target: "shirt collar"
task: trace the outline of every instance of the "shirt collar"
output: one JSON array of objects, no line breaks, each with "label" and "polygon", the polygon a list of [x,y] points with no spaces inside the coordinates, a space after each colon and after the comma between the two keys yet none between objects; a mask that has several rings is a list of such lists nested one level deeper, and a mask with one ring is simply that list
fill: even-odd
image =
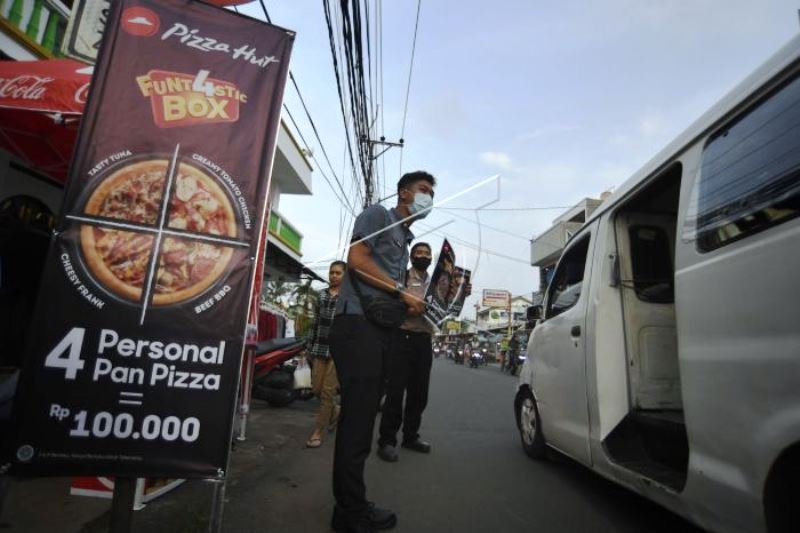
[{"label": "shirt collar", "polygon": [[410,268],[408,271],[409,279],[416,281],[423,282],[427,282],[429,275],[427,271],[424,272],[422,276],[418,275],[416,269]]},{"label": "shirt collar", "polygon": [[[403,230],[405,234],[406,242],[409,244],[414,240],[415,236],[411,231],[409,227],[404,224],[398,224]],[[399,221],[403,218],[395,206],[389,210],[390,216],[394,224]]]}]

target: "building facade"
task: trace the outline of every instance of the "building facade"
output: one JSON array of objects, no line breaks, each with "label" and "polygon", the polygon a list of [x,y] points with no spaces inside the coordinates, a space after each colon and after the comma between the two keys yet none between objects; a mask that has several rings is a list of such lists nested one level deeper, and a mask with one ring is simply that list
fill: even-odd
[{"label": "building facade", "polygon": [[585,198],[554,220],[552,226],[531,241],[531,265],[539,268],[539,291],[545,292],[558,260],[568,241],[583,225],[602,202],[610,193],[603,193],[602,199]]}]

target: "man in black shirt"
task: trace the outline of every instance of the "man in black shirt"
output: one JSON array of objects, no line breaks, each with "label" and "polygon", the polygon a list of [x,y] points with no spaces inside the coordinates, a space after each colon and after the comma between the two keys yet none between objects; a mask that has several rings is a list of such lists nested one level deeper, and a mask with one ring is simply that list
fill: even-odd
[{"label": "man in black shirt", "polygon": [[[408,247],[414,236],[408,228],[413,221],[426,215],[432,207],[435,178],[426,172],[413,172],[404,175],[398,183],[398,204],[391,210],[377,204],[366,208],[355,220],[347,262],[349,274],[345,277],[336,306],[336,317],[329,336],[330,348],[338,373],[341,396],[341,413],[336,438],[333,471],[333,485],[336,504],[332,520],[333,530],[340,532],[366,533],[394,527],[398,520],[393,512],[376,507],[367,500],[364,479],[364,464],[369,453],[383,377],[383,361],[391,330],[377,325],[365,317],[361,300],[386,294],[398,295],[407,306],[409,315],[421,315],[425,310],[424,302],[405,290],[404,278],[409,257]],[[360,297],[352,284],[357,283]]]}]

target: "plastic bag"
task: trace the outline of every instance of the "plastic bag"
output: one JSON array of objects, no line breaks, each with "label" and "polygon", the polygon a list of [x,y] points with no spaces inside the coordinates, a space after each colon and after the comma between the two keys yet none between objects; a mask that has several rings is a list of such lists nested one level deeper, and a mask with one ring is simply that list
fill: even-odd
[{"label": "plastic bag", "polygon": [[311,369],[306,359],[305,358],[301,358],[298,365],[293,374],[294,384],[294,389],[306,389],[311,388]]}]

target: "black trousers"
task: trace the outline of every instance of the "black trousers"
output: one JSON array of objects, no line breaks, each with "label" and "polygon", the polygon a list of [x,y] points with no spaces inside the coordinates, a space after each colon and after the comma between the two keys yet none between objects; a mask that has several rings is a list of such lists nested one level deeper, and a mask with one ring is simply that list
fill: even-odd
[{"label": "black trousers", "polygon": [[364,465],[370,451],[383,377],[383,364],[389,331],[376,326],[360,315],[345,315],[336,316],[329,335],[330,350],[335,364],[340,385],[341,411],[337,427],[333,469],[333,490],[338,510],[343,513],[349,522],[356,523],[366,515],[368,508],[364,478]]},{"label": "black trousers", "polygon": [[427,404],[432,358],[431,334],[413,332],[397,329],[392,332],[386,361],[388,382],[381,420],[380,429],[379,445],[397,445],[397,434],[402,424],[404,443],[415,441],[419,436],[422,414]]}]

